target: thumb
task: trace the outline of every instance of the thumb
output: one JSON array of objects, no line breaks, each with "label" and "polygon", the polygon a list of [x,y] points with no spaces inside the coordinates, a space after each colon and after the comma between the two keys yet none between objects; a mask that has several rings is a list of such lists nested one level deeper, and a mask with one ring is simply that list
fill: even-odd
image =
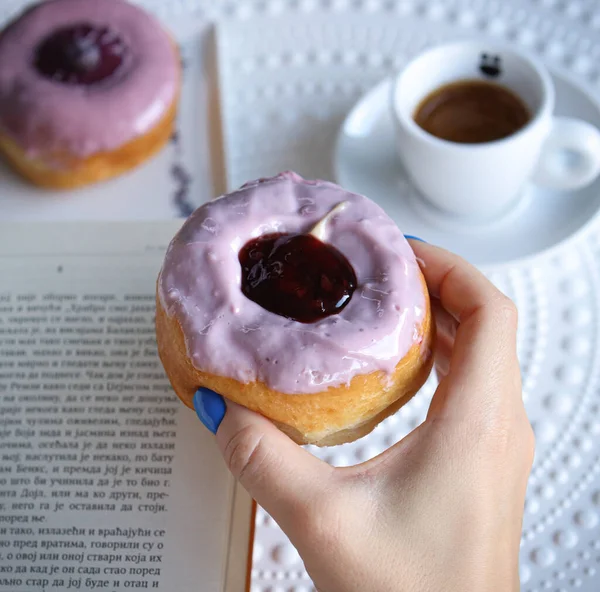
[{"label": "thumb", "polygon": [[[230,471],[248,492],[275,520],[285,530],[292,529],[299,518],[298,511],[303,508],[309,508],[321,489],[326,487],[333,470],[329,465],[318,459],[295,443],[264,417],[230,401],[225,402],[221,396],[207,389],[200,388],[193,400],[200,420],[216,434],[217,444]],[[214,418],[215,410],[222,417]],[[214,416],[206,421],[206,414]]]}]

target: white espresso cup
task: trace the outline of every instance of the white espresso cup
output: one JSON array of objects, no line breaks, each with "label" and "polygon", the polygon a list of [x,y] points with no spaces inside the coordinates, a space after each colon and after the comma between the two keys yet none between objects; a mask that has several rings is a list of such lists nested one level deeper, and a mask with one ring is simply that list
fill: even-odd
[{"label": "white espresso cup", "polygon": [[[463,41],[435,47],[421,54],[409,63],[395,79],[392,92],[392,109],[396,126],[397,150],[407,174],[424,198],[439,209],[456,216],[490,220],[509,210],[518,200],[528,182],[553,190],[564,191],[575,190],[591,183],[600,173],[600,131],[589,123],[576,119],[553,116],[555,93],[549,72],[536,59],[514,49],[496,46],[480,41]],[[442,86],[463,80],[484,80],[500,84],[518,96],[529,110],[530,120],[513,134],[498,140],[468,144],[441,139],[427,132],[416,123],[414,116],[423,99]]]}]

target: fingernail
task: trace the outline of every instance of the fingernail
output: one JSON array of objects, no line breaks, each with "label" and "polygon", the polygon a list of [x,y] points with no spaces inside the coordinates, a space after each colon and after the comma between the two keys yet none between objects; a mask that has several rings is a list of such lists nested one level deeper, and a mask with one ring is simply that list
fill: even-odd
[{"label": "fingernail", "polygon": [[426,243],[426,241],[416,236],[410,235],[404,235],[405,239],[410,240],[408,239],[415,240],[421,242]]},{"label": "fingernail", "polygon": [[200,388],[196,393],[193,400],[194,407],[199,418],[206,428],[214,434],[215,434],[225,414],[226,408],[223,397],[211,390],[204,388]]}]

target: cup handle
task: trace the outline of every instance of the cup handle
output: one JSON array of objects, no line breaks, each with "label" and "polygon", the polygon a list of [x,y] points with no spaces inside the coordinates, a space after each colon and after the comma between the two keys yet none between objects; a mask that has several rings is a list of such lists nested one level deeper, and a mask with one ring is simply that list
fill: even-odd
[{"label": "cup handle", "polygon": [[535,184],[551,189],[562,191],[575,190],[590,184],[600,173],[600,130],[594,126],[582,120],[564,117],[554,117],[552,123],[551,130],[542,148],[541,154],[533,180]]}]

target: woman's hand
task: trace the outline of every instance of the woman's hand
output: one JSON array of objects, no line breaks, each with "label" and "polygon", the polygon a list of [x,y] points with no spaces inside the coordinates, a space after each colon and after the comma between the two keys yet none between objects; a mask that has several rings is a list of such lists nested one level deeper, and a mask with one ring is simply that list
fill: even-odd
[{"label": "woman's hand", "polygon": [[266,419],[228,401],[225,406],[218,395],[201,389],[194,400],[200,417],[216,431],[217,442],[231,472],[286,533],[299,552],[316,587],[323,592],[453,592],[518,591],[518,556],[526,487],[534,452],[534,437],[522,403],[520,373],[516,350],[517,311],[513,303],[490,283],[479,271],[458,257],[436,247],[412,241],[429,289],[438,330],[435,363],[440,382],[431,402],[426,421],[391,448],[371,460],[353,467],[333,468],[296,445]]}]

